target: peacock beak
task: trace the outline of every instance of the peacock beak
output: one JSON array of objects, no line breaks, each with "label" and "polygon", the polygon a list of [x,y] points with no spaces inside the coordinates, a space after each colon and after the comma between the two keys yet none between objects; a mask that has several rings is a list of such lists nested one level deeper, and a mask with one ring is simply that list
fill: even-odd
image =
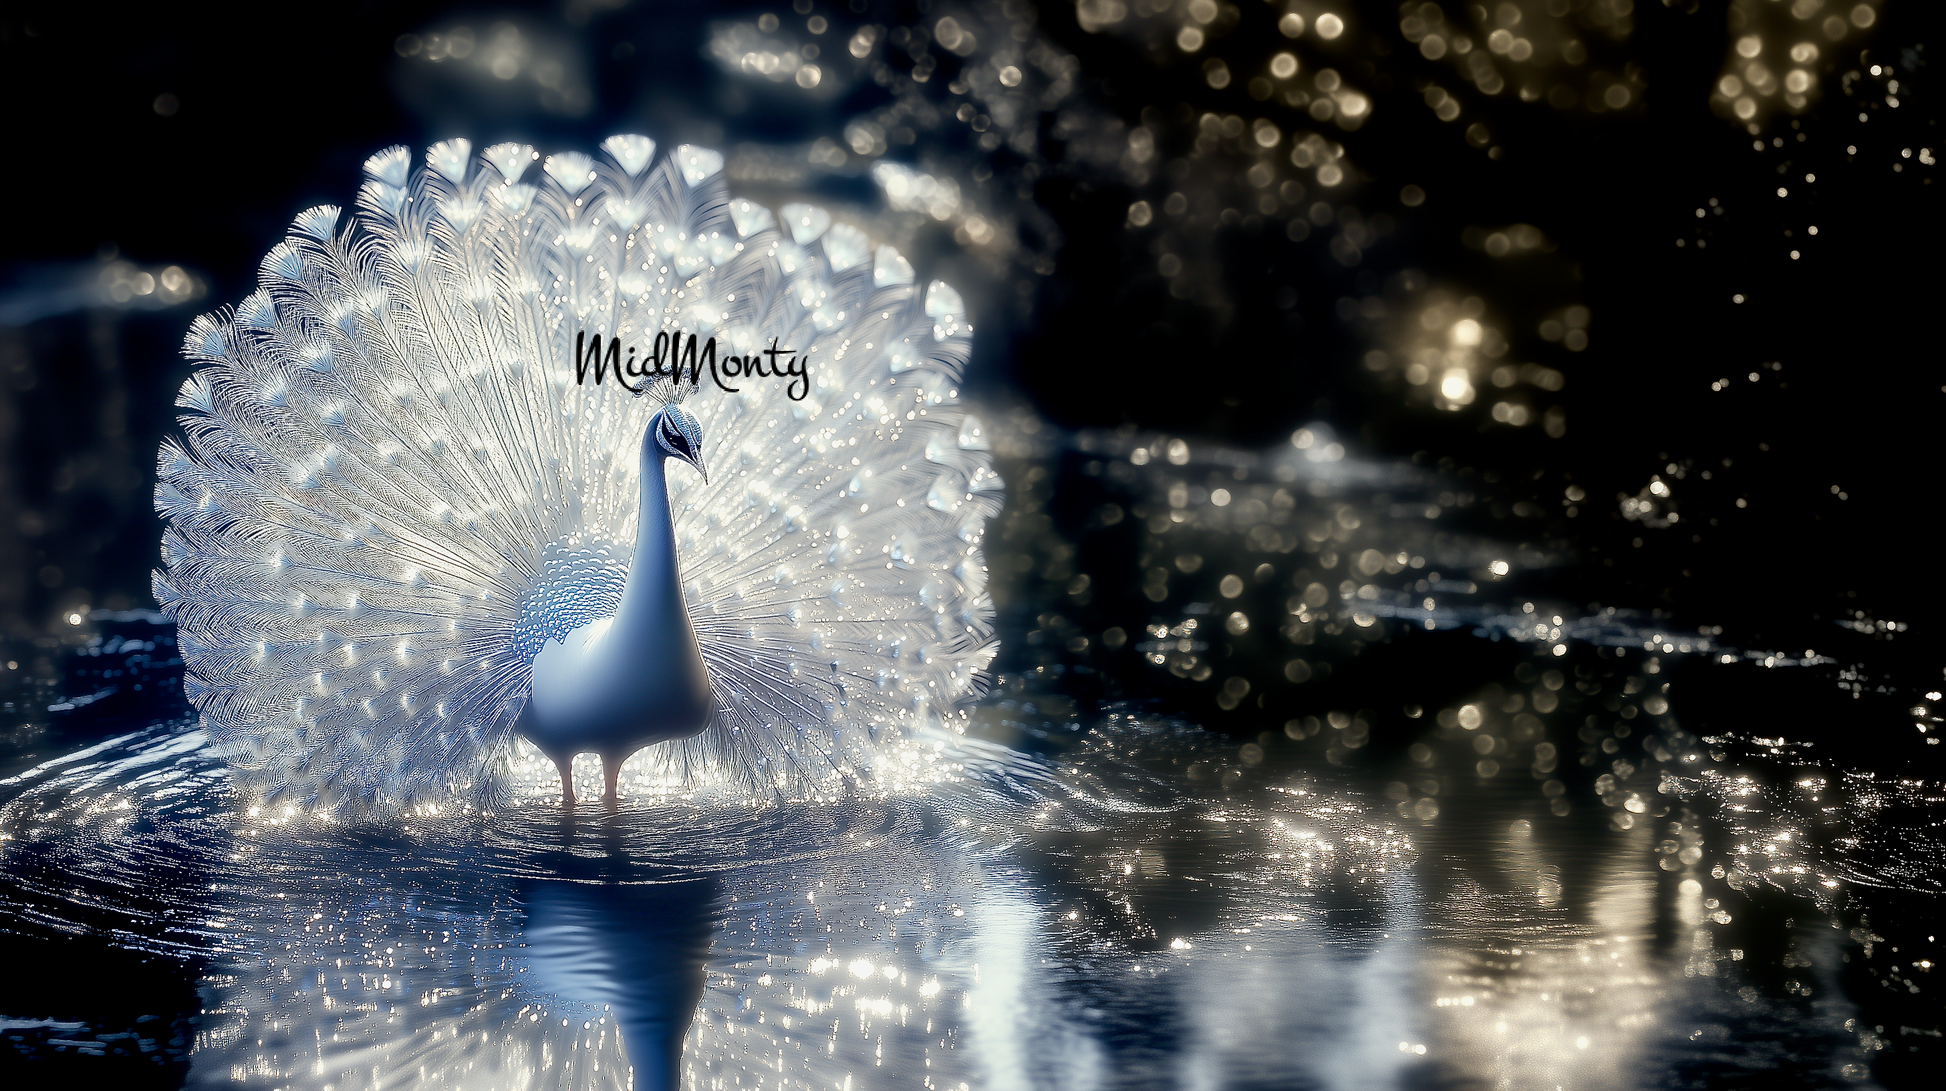
[{"label": "peacock beak", "polygon": [[706,465],[700,455],[690,461],[702,477],[704,485],[708,485],[709,481],[709,477]]}]

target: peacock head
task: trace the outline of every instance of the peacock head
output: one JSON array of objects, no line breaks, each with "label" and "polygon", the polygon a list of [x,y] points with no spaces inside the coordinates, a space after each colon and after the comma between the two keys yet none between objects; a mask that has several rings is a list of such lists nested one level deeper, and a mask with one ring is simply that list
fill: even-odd
[{"label": "peacock head", "polygon": [[658,411],[651,425],[651,430],[657,443],[668,456],[678,458],[695,468],[707,485],[708,475],[702,453],[702,432],[696,419],[678,405],[668,404]]}]

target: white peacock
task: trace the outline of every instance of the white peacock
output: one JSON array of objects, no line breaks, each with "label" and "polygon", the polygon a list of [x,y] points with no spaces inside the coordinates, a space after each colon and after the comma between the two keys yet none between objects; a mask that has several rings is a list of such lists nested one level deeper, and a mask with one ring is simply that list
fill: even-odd
[{"label": "white peacock", "polygon": [[[477,156],[463,138],[434,145],[418,170],[403,146],[373,156],[351,221],[330,205],[306,211],[262,263],[260,287],[234,310],[198,318],[185,341],[196,368],[178,396],[183,434],[161,444],[155,504],[167,522],[153,591],[179,629],[187,690],[208,734],[258,800],[324,811],[505,803],[518,735],[557,761],[570,803],[574,754],[601,755],[612,795],[619,762],[643,746],[656,783],[725,785],[760,796],[825,795],[883,776],[899,748],[958,727],[995,651],[980,541],[1002,494],[979,423],[958,405],[971,331],[958,294],[938,281],[921,291],[905,258],[808,204],[771,211],[727,195],[720,153],[685,145],[659,157],[652,139],[624,134],[602,143],[603,158],[499,143]],[[648,350],[657,332],[714,338],[724,356],[789,347],[807,364],[803,381],[708,382],[678,407],[683,385],[659,382],[653,398],[576,373],[576,337],[598,335]]]}]

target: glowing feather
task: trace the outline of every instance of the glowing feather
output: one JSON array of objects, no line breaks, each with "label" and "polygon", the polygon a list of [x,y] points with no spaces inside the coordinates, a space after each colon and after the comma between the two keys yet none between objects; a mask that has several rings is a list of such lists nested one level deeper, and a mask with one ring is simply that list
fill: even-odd
[{"label": "glowing feather", "polygon": [[950,730],[994,651],[979,541],[1001,493],[977,425],[956,403],[971,330],[951,288],[914,285],[908,264],[823,212],[791,205],[785,222],[726,194],[719,153],[685,146],[659,158],[647,137],[615,136],[597,158],[570,151],[538,157],[525,145],[436,144],[416,171],[403,147],[372,156],[355,217],[328,207],[306,211],[262,264],[261,287],[234,312],[197,319],[184,348],[200,366],[178,396],[184,435],[161,446],[155,504],[168,522],[153,590],[179,628],[188,691],[209,733],[256,791],[316,807],[378,809],[444,800],[496,801],[534,656],[545,642],[614,612],[634,548],[640,440],[656,405],[608,382],[576,383],[575,337],[598,334],[650,352],[658,330],[715,338],[719,357],[788,347],[808,362],[808,393],[770,376],[710,381],[684,405],[701,425],[712,483],[672,473],[668,487],[688,609],[719,708],[704,734],[653,749],[667,774],[788,795],[870,778],[884,746],[923,731]]}]

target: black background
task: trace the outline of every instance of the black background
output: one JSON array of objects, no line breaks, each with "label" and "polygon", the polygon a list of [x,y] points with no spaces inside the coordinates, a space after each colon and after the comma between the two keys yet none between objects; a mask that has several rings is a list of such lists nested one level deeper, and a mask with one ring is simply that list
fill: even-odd
[{"label": "black background", "polygon": [[[972,394],[996,407],[1024,404],[1060,426],[1135,426],[1248,448],[1282,443],[1298,425],[1327,421],[1361,457],[1418,460],[1481,483],[1487,520],[1528,499],[1551,514],[1505,524],[1504,535],[1545,541],[1574,562],[1530,578],[1518,593],[1662,612],[1678,627],[1722,626],[1726,645],[1831,654],[1839,667],[1698,686],[1684,713],[1692,731],[1791,723],[1798,736],[1848,742],[1879,771],[1939,766],[1940,749],[1918,746],[1903,709],[1941,681],[1937,417],[1942,406],[1937,189],[1917,150],[1939,143],[1921,0],[1887,3],[1873,31],[1823,58],[1820,101],[1751,133],[1707,105],[1731,41],[1726,2],[1642,3],[1624,51],[1647,90],[1637,108],[1598,115],[1497,99],[1466,106],[1495,133],[1496,160],[1426,109],[1417,83],[1431,71],[1400,36],[1395,4],[1348,4],[1359,57],[1346,70],[1375,100],[1374,122],[1352,140],[1359,207],[1399,225],[1355,268],[1273,230],[1221,229],[1208,241],[1229,309],[1172,300],[1142,240],[1124,227],[1129,202],[1166,193],[1078,161],[1046,123],[1037,170],[1001,151],[982,162],[1041,218],[1020,218],[1023,251],[1052,260],[1051,271],[999,274],[965,258],[944,231],[920,232],[909,249],[923,276],[944,275],[964,290],[978,325]],[[521,10],[445,4],[107,5],[11,3],[0,14],[0,97],[7,150],[0,302],[119,258],[190,268],[208,287],[194,306],[155,313],[83,308],[0,330],[0,639],[25,672],[54,678],[70,609],[145,609],[160,527],[149,506],[154,454],[188,367],[177,351],[192,312],[237,301],[254,286],[258,260],[302,208],[350,200],[368,154],[453,136],[586,148],[613,131],[649,132],[663,142],[803,144],[886,102],[890,92],[869,80],[814,103],[759,87],[739,93],[701,50],[709,22],[790,5],[546,5]],[[1338,314],[1341,299],[1373,295],[1408,268],[1473,287],[1520,328],[1568,303],[1592,309],[1592,344],[1575,356],[1518,346],[1566,373],[1562,437],[1417,406],[1359,364],[1369,342]],[[509,15],[571,44],[586,61],[592,106],[569,118],[512,95],[485,99],[398,54],[399,35]],[[1081,60],[1081,96],[1131,125],[1149,108],[1250,111],[1237,88],[1218,92],[1176,54],[1078,28],[1071,5],[1047,2],[1037,31]],[[12,1004],[99,1006],[102,980],[192,1012],[191,986],[162,960],[104,948],[96,965],[57,960],[15,975]],[[1375,670],[1413,679],[1429,708],[1516,653],[1454,634],[1416,637]],[[1557,246],[1543,267],[1498,264],[1462,242],[1469,226],[1535,223]],[[1676,462],[1682,523],[1659,531],[1623,519],[1618,502]],[[859,24],[923,25],[949,8],[873,1],[825,6],[833,46]],[[1210,51],[1259,49],[1276,10],[1241,0],[1246,25]],[[813,180],[824,199],[869,208],[875,191],[857,174]],[[918,149],[974,161],[965,131],[924,132]],[[1841,79],[1876,62],[1897,66],[1901,106],[1885,107],[1883,81]],[[1886,1059],[1880,1078],[1924,1081],[1924,1059]],[[33,745],[44,755],[85,741],[60,725]],[[88,732],[122,730],[161,713],[147,706]],[[1135,602],[1135,565],[1102,595]],[[1089,503],[1053,497],[1048,510],[1074,523]],[[1858,678],[1871,701],[1840,699],[1839,672]],[[1922,929],[1933,906],[1883,913]],[[1410,210],[1396,196],[1410,182],[1432,197]],[[1569,484],[1588,494],[1572,518],[1562,500]],[[1694,213],[1714,197],[1727,212],[1699,222]],[[169,117],[153,105],[166,92],[181,104]]]},{"label": "black background", "polygon": [[[1937,223],[1931,169],[1898,154],[1937,139],[1919,4],[1890,4],[1871,34],[1825,55],[1821,100],[1800,117],[1767,120],[1759,153],[1742,127],[1711,112],[1706,101],[1730,40],[1723,4],[1642,4],[1626,50],[1648,89],[1640,109],[1597,116],[1501,100],[1475,104],[1504,151],[1492,160],[1418,103],[1413,56],[1389,4],[1360,5],[1348,34],[1369,40],[1357,77],[1390,127],[1353,144],[1366,213],[1395,215],[1400,227],[1355,271],[1271,231],[1222,230],[1212,242],[1234,306],[1223,315],[1172,301],[1122,222],[1136,189],[1108,174],[1063,168],[1060,140],[1044,140],[1047,169],[1027,178],[1003,152],[990,163],[1058,225],[1059,237],[1028,240],[1056,263],[1020,307],[938,235],[918,239],[920,272],[957,276],[982,326],[973,384],[989,400],[1023,399],[1059,425],[1136,425],[1245,446],[1279,442],[1304,421],[1331,421],[1359,453],[1469,466],[1498,478],[1502,501],[1532,497],[1559,514],[1567,481],[1589,492],[1578,518],[1553,517],[1542,533],[1581,559],[1560,596],[1669,612],[1687,626],[1723,624],[1726,643],[1861,655],[1863,637],[1833,626],[1839,616],[1908,625],[1873,656],[1880,684],[1938,685],[1937,465],[1930,426],[1945,396],[1937,346]],[[398,56],[397,36],[497,10],[425,4],[218,6],[10,4],[0,31],[0,93],[8,112],[6,291],[109,251],[141,263],[180,262],[206,280],[205,310],[243,296],[262,253],[299,209],[352,195],[364,156],[393,141],[416,146],[455,133],[581,146],[623,127],[677,140],[803,141],[886,99],[869,80],[817,106],[723,108],[726,79],[701,49],[709,20],[789,5],[536,6],[518,17],[584,46],[594,106],[577,119],[550,115],[525,102],[472,99]],[[0,332],[6,403],[0,493],[0,620],[16,641],[51,633],[72,606],[145,607],[158,526],[147,505],[152,454],[187,366],[174,351],[189,310],[153,314],[80,311]],[[1564,362],[1568,432],[1559,439],[1412,406],[1357,365],[1365,343],[1333,309],[1405,267],[1463,279],[1513,314],[1578,301],[1596,315],[1590,349]],[[1194,66],[1076,26],[1069,5],[1046,4],[1038,31],[1082,60],[1083,95],[1132,124],[1149,105],[1224,106]],[[1559,248],[1544,275],[1510,273],[1459,241],[1469,224],[1536,223]],[[1680,482],[1683,524],[1657,532],[1622,520],[1615,502],[1673,462],[1714,473]],[[831,5],[832,44],[863,23],[926,24],[930,4]],[[1884,59],[1900,68],[1902,107],[1844,93],[1840,75]],[[1708,221],[1710,249],[1673,247],[1709,197],[1730,211]],[[817,182],[835,200],[869,201],[869,184],[840,178]],[[1404,210],[1394,195],[1409,180],[1434,194],[1422,209]],[[1297,291],[1289,314],[1265,302],[1285,286]],[[152,105],[166,91],[181,107],[165,118]],[[1266,32],[1276,12],[1243,9]],[[1782,233],[1817,222],[1815,241]]]}]

